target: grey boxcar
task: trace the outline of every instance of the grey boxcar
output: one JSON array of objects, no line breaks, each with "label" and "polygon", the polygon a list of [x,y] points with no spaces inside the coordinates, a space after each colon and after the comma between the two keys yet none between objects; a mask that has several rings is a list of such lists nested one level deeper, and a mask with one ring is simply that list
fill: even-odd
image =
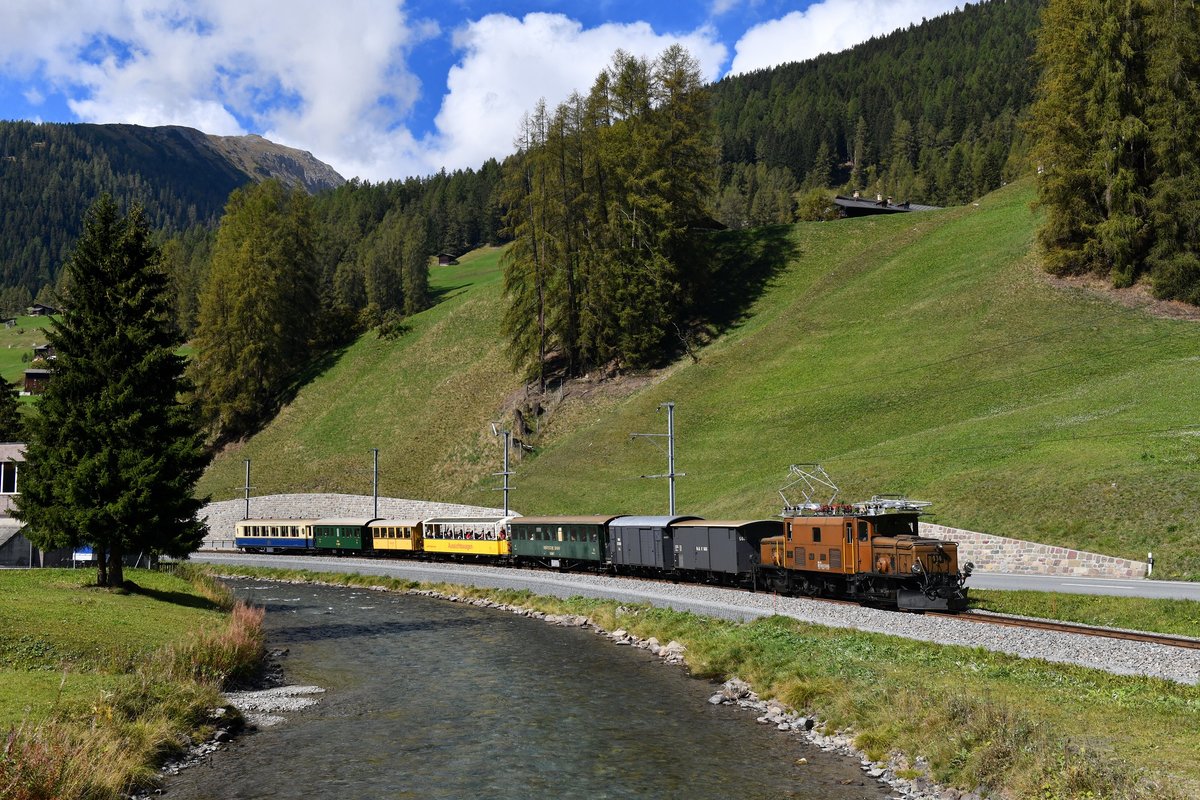
[{"label": "grey boxcar", "polygon": [[670,525],[680,521],[699,519],[693,516],[623,516],[612,520],[608,527],[608,555],[615,570],[652,569],[670,571],[675,568],[675,556]]},{"label": "grey boxcar", "polygon": [[674,546],[676,569],[696,576],[737,582],[741,578],[750,578],[757,567],[761,540],[767,537],[783,534],[782,520],[746,520],[736,521],[690,520],[673,523],[671,527]]}]

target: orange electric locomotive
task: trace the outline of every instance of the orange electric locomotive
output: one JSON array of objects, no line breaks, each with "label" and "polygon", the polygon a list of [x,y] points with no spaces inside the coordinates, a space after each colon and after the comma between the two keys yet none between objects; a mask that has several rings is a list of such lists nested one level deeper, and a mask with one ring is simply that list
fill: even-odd
[{"label": "orange electric locomotive", "polygon": [[[959,569],[956,543],[919,535],[918,518],[928,504],[896,496],[875,496],[869,501],[852,504],[836,503],[837,488],[819,465],[792,465],[792,481],[779,492],[784,499],[783,534],[763,539],[760,544],[760,584],[787,594],[834,596],[866,603],[877,603],[909,610],[961,610],[967,607],[967,593],[964,583],[974,567],[970,562]],[[804,499],[796,503],[789,502],[788,491],[799,489]],[[814,497],[825,490],[833,491],[827,502],[814,502]]]}]

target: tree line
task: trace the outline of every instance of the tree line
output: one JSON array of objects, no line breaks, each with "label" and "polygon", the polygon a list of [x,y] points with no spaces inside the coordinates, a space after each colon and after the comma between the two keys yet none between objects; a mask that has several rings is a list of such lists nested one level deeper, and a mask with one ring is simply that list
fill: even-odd
[{"label": "tree line", "polygon": [[716,162],[708,88],[701,80],[697,62],[677,44],[652,61],[619,51],[585,96],[577,93],[550,112],[542,102],[524,118],[518,140],[518,153],[507,162],[503,187],[506,229],[513,241],[503,257],[505,305],[504,328],[514,364],[545,385],[548,367],[573,375],[607,362],[637,369],[658,362],[685,321],[698,284],[681,259],[696,228],[713,226],[707,210]]},{"label": "tree line", "polygon": [[1048,270],[1060,274],[1098,273],[1120,288],[1147,277],[1157,296],[1200,304],[1200,7],[1195,0],[1051,0],[1045,11],[1037,52],[1042,74],[1031,115],[1040,202],[1046,217],[1039,234]]}]

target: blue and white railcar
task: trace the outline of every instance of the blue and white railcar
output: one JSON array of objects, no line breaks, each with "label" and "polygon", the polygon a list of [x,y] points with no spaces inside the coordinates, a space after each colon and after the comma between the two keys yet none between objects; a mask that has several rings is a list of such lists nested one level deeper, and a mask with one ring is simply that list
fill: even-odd
[{"label": "blue and white railcar", "polygon": [[237,522],[235,526],[235,545],[239,550],[249,553],[279,553],[285,552],[300,553],[313,551],[313,519],[246,519]]}]

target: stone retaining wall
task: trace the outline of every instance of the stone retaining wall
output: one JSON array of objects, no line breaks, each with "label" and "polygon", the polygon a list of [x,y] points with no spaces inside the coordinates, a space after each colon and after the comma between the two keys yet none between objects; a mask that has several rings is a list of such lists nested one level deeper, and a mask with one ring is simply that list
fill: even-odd
[{"label": "stone retaining wall", "polygon": [[978,570],[1019,574],[1122,578],[1145,578],[1147,573],[1147,563],[1082,551],[921,522],[920,531],[922,535],[957,542],[959,563],[973,562]]},{"label": "stone retaining wall", "polygon": [[[249,510],[252,518],[308,519],[349,518],[371,517],[374,509],[374,499],[370,496],[338,494],[279,494],[251,498]],[[436,516],[490,516],[503,514],[503,509],[496,508],[381,497],[378,501],[379,516],[387,518],[400,519],[423,519]],[[233,549],[235,523],[245,517],[246,503],[244,499],[211,503],[201,509],[199,516],[208,521],[209,533],[203,546],[207,549]]]},{"label": "stone retaining wall", "polygon": [[[1147,563],[922,522],[919,527],[922,535],[958,542],[960,564],[971,560],[979,570],[1020,574],[1123,578],[1144,578],[1147,571]],[[250,516],[257,518],[283,518],[310,519],[372,516],[373,500],[371,496],[335,494],[281,494],[250,498]],[[500,515],[503,509],[456,504],[379,497],[379,515],[388,518],[424,518],[439,516]],[[213,502],[201,510],[200,516],[207,519],[210,531],[204,546],[209,549],[233,549],[234,524],[245,517],[245,499]]]}]

